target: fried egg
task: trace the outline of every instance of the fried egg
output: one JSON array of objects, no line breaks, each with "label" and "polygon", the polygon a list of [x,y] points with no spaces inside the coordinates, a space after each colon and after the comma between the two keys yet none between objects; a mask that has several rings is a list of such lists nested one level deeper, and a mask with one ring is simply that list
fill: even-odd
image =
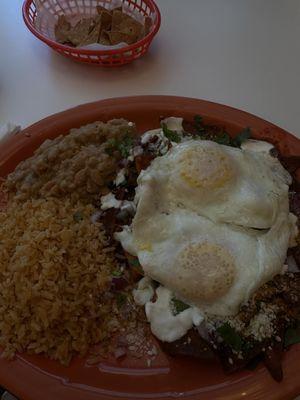
[{"label": "fried egg", "polygon": [[165,156],[156,158],[148,169],[142,172],[138,180],[138,194],[147,187],[152,187],[160,195],[156,205],[162,210],[173,211],[178,208],[191,210],[216,222],[222,222],[260,229],[269,229],[275,221],[279,211],[288,212],[288,186],[291,182],[290,176],[277,160],[266,153],[249,151],[218,144],[210,141],[190,140],[173,147]]},{"label": "fried egg", "polygon": [[[131,226],[124,227],[123,231],[115,234],[125,250],[137,256],[146,276],[158,282],[177,298],[197,309],[202,315],[209,314],[223,317],[236,314],[240,308],[261,285],[270,280],[277,274],[283,273],[287,250],[295,233],[295,216],[289,213],[288,186],[291,181],[290,176],[280,163],[267,152],[258,152],[224,146],[210,141],[188,140],[175,146],[164,155],[153,160],[150,166],[139,175],[135,199],[137,209]],[[159,307],[148,302],[146,306],[147,316],[152,318]],[[190,325],[192,315],[186,315]],[[163,337],[171,337],[164,333]]]},{"label": "fried egg", "polygon": [[[191,305],[196,306],[204,312],[221,316],[232,315],[238,312],[239,306],[244,302],[263,284],[277,274],[283,272],[283,266],[289,242],[294,219],[282,213],[278,216],[277,221],[269,231],[255,231],[250,229],[230,226],[226,224],[218,224],[193,212],[179,210],[175,213],[165,214],[158,212],[154,212],[148,221],[140,217],[138,209],[137,217],[134,221],[131,232],[127,230],[116,235],[126,250],[136,254],[143,268],[145,275],[157,281],[172,291],[175,296]],[[131,247],[125,246],[128,241],[128,235],[131,239]]]}]

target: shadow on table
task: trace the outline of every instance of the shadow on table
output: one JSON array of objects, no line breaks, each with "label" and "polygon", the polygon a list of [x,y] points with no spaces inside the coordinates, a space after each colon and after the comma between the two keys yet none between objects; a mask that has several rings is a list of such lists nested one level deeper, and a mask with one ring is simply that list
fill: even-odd
[{"label": "shadow on table", "polygon": [[[116,90],[115,85],[119,83],[121,86],[126,84],[127,93],[129,84],[132,82],[133,90],[143,91],[144,88],[151,83],[151,86],[155,87],[165,79],[165,69],[163,57],[159,44],[153,43],[148,53],[139,59],[129,64],[119,67],[112,68],[80,63],[67,58],[49,49],[48,64],[48,68],[49,74],[53,70],[54,79],[61,79],[63,76],[66,80],[70,80],[90,84],[95,84],[109,83],[113,84]],[[85,90],[83,85],[82,90]]]}]

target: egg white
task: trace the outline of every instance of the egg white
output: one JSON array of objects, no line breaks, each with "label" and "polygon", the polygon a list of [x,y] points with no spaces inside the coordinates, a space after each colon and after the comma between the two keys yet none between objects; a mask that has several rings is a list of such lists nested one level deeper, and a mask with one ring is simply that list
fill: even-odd
[{"label": "egg white", "polygon": [[216,222],[223,222],[261,229],[269,229],[275,221],[279,211],[288,212],[288,186],[291,181],[290,175],[281,165],[278,160],[263,152],[258,153],[222,145],[209,141],[190,140],[173,147],[165,156],[156,158],[148,169],[142,172],[138,180],[138,193],[147,186],[151,186],[159,195],[158,206],[162,209],[174,210],[179,207],[196,212]]},{"label": "egg white", "polygon": [[[240,305],[247,300],[259,287],[278,273],[282,273],[286,252],[290,238],[291,226],[294,222],[294,218],[286,217],[284,213],[280,214],[274,226],[268,231],[258,231],[216,223],[195,213],[179,209],[177,213],[166,214],[154,213],[149,221],[138,219],[133,225],[132,231],[124,231],[116,235],[126,249],[128,235],[135,244],[134,251],[143,267],[145,274],[171,290],[177,297],[207,313],[223,316],[237,313]],[[210,260],[218,262],[214,254],[216,248],[220,248],[229,255],[234,266],[234,277],[225,288],[225,292],[220,295],[217,293],[207,298],[202,294],[209,291],[216,278],[213,269],[219,266],[211,264]],[[191,245],[203,245],[207,247],[206,264],[196,263],[195,267],[182,272],[182,266],[178,261],[183,251]],[[206,274],[211,274],[211,279],[207,279]],[[224,271],[224,279],[226,279],[226,271]],[[133,253],[132,246],[129,250]],[[221,268],[221,279],[223,273]],[[203,284],[200,279],[205,280]]]},{"label": "egg white", "polygon": [[139,175],[135,201],[137,209],[131,226],[115,235],[126,251],[137,256],[146,276],[156,280],[180,299],[206,313],[220,316],[235,315],[239,308],[259,287],[279,273],[283,273],[283,266],[287,251],[295,230],[295,217],[289,213],[288,188],[291,179],[288,173],[275,158],[271,157],[267,152],[257,152],[223,146],[209,141],[189,140],[175,146],[164,155],[153,160],[150,166]]}]

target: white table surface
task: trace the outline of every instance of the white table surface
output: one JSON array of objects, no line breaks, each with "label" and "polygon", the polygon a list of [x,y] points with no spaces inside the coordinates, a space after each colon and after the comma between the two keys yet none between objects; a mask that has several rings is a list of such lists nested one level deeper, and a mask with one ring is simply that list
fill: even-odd
[{"label": "white table surface", "polygon": [[11,121],[26,126],[46,116],[79,104],[110,97],[134,95],[159,94],[180,95],[201,98],[234,106],[258,115],[282,127],[300,137],[300,0],[156,0],[162,12],[162,25],[148,55],[131,65],[114,70],[77,64],[55,53],[31,34],[24,25],[21,13],[22,0],[0,0],[0,123]]},{"label": "white table surface", "polygon": [[24,127],[46,116],[83,103],[111,97],[134,95],[159,94],[178,95],[201,98],[233,106],[263,117],[300,137],[300,0],[156,0],[162,12],[162,25],[148,55],[131,65],[111,70],[77,64],[56,54],[32,35],[24,25],[21,13],[22,0],[0,0],[0,123],[14,122]]}]

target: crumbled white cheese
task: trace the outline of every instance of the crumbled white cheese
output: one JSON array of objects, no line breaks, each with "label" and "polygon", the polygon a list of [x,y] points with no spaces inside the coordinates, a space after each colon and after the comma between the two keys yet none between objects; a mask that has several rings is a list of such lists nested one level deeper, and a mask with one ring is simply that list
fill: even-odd
[{"label": "crumbled white cheese", "polygon": [[151,278],[147,277],[143,277],[138,283],[137,289],[133,289],[133,294],[134,300],[138,305],[143,306],[153,298],[154,294],[154,290],[152,282],[153,282]]},{"label": "crumbled white cheese", "polygon": [[129,213],[134,214],[136,210],[136,206],[134,202],[133,201],[123,200],[117,200],[114,195],[113,193],[110,193],[106,195],[101,197],[101,210],[106,210],[112,208],[116,208]]},{"label": "crumbled white cheese", "polygon": [[134,158],[143,153],[143,150],[141,146],[136,146],[130,149],[130,153],[128,157],[127,158],[128,161],[134,161]]},{"label": "crumbled white cheese", "polygon": [[[175,147],[178,143],[170,141],[164,134],[162,128],[157,129],[149,130],[142,135],[141,139],[141,143],[144,144],[149,143],[149,149],[156,152],[160,155],[164,155],[169,150],[170,144]],[[183,129],[182,125],[183,121],[183,118],[169,117],[162,120],[162,123],[165,124],[168,129],[175,131],[179,134],[183,134]],[[151,141],[155,137],[158,139],[152,143]]]},{"label": "crumbled white cheese", "polygon": [[271,305],[267,305],[262,302],[260,312],[254,316],[247,327],[239,318],[235,317],[229,318],[225,320],[232,328],[246,336],[253,336],[255,340],[260,341],[272,337],[274,333],[274,329],[273,322],[276,318],[276,314],[277,306]]},{"label": "crumbled white cheese", "polygon": [[157,128],[157,129],[150,130],[145,132],[141,137],[141,143],[144,144],[148,143],[152,138],[158,135],[162,132],[162,130],[161,128]]},{"label": "crumbled white cheese", "polygon": [[274,329],[273,322],[276,318],[275,309],[276,311],[276,306],[265,306],[258,314],[254,316],[249,325],[245,331],[245,335],[252,335],[256,341],[261,341],[265,339],[272,337],[274,333]]},{"label": "crumbled white cheese", "polygon": [[114,181],[115,185],[118,186],[122,184],[126,179],[125,176],[125,168],[122,168],[118,173]]},{"label": "crumbled white cheese", "polygon": [[177,117],[168,117],[163,120],[162,123],[166,124],[167,128],[173,131],[175,131],[179,133],[183,133],[183,125],[182,127],[183,122],[183,118]]},{"label": "crumbled white cheese", "polygon": [[113,193],[109,193],[106,195],[101,197],[101,208],[102,210],[106,210],[112,208],[120,208],[122,201],[116,199]]},{"label": "crumbled white cheese", "polygon": [[157,300],[154,302],[146,302],[145,309],[147,318],[150,323],[152,333],[160,340],[168,342],[172,342],[184,336],[190,328],[194,325],[198,326],[203,321],[204,317],[197,308],[191,307],[183,311],[176,315],[173,314],[171,306],[171,300],[173,296],[172,292],[166,288],[159,286],[156,290]]},{"label": "crumbled white cheese", "polygon": [[[162,155],[166,154],[169,148],[167,140],[163,139],[165,140],[162,140],[159,144],[159,145],[157,149],[160,155]],[[177,145],[177,143],[171,142],[172,146]]]},{"label": "crumbled white cheese", "polygon": [[225,319],[225,323],[226,322],[234,329],[238,332],[242,332],[245,328],[245,323],[239,319],[234,317],[230,318],[230,317],[227,319]]},{"label": "crumbled white cheese", "polygon": [[132,150],[133,156],[135,157],[142,154],[143,152],[143,150],[141,146],[135,146]]},{"label": "crumbled white cheese", "polygon": [[120,207],[122,211],[126,211],[128,213],[132,215],[135,214],[136,210],[136,206],[134,202],[132,201],[124,200],[122,203],[121,207]]},{"label": "crumbled white cheese", "polygon": [[[141,141],[142,144],[149,144],[149,149],[153,151],[157,152],[161,155],[163,155],[168,151],[169,147],[170,141],[164,134],[161,128],[157,129],[156,129],[145,132],[142,136]],[[157,138],[156,142],[153,143],[149,143],[155,136]],[[177,144],[176,142],[175,145]]]},{"label": "crumbled white cheese", "polygon": [[248,139],[241,144],[241,149],[244,150],[256,152],[261,152],[265,153],[270,154],[270,151],[275,148],[274,147],[271,143],[264,141],[258,140]]}]

